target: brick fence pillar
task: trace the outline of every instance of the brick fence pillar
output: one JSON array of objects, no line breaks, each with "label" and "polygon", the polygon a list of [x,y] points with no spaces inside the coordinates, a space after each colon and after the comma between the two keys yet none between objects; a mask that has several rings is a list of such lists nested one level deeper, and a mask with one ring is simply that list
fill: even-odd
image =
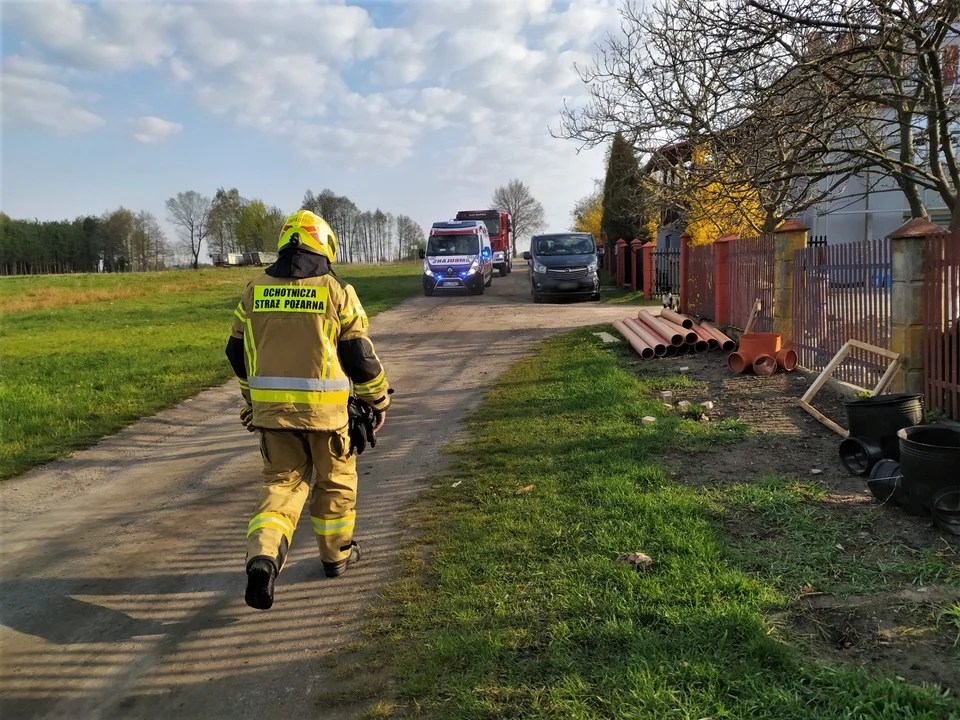
[{"label": "brick fence pillar", "polygon": [[643,288],[644,298],[648,300],[652,299],[654,287],[655,271],[655,261],[654,250],[656,246],[656,242],[650,242],[642,246],[641,250],[642,258],[642,264]]},{"label": "brick fence pillar", "polygon": [[727,325],[730,321],[729,255],[729,242],[737,240],[734,235],[726,235],[716,240],[714,248],[714,288],[715,296],[714,300],[715,316],[714,321],[719,325]]},{"label": "brick fence pillar", "polygon": [[774,285],[773,292],[774,298],[773,317],[774,331],[782,336],[782,346],[790,346],[793,341],[793,307],[792,303],[793,287],[793,259],[795,250],[807,247],[809,227],[796,219],[786,221],[776,229],[774,237]]},{"label": "brick fence pillar", "polygon": [[689,276],[690,252],[690,248],[689,244],[691,237],[688,233],[684,232],[680,237],[680,278],[679,299],[681,311],[686,313],[688,309],[687,304],[688,300],[689,286],[688,280]]},{"label": "brick fence pillar", "polygon": [[887,237],[891,243],[892,274],[891,295],[891,350],[901,354],[904,359],[902,367],[890,386],[892,392],[924,392],[924,359],[923,346],[924,324],[924,270],[926,239],[928,235],[942,233],[943,229],[927,220],[914,218]]},{"label": "brick fence pillar", "polygon": [[618,286],[624,286],[627,269],[626,266],[628,259],[628,245],[627,241],[621,238],[616,242],[616,281]]}]

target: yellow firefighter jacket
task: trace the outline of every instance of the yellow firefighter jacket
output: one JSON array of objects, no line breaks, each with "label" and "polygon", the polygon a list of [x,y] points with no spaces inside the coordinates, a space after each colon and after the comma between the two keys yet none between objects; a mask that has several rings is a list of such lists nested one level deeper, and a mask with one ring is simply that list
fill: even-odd
[{"label": "yellow firefighter jacket", "polygon": [[352,387],[357,397],[382,412],[389,405],[388,384],[385,373],[367,333],[368,319],[353,288],[331,273],[309,277],[277,277],[264,273],[247,286],[235,311],[231,336],[243,341],[246,378],[239,377],[244,397],[253,405],[253,425],[263,429],[336,430],[348,425],[347,403]]}]

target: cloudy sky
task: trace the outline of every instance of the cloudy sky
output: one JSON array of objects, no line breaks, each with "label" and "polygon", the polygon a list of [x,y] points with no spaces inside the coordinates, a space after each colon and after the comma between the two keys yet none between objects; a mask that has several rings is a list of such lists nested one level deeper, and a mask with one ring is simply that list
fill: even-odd
[{"label": "cloudy sky", "polygon": [[98,213],[120,206],[151,210],[162,220],[164,199],[184,189],[211,194],[220,186],[237,187],[244,197],[259,197],[292,213],[306,190],[328,188],[351,197],[363,208],[410,214],[424,226],[464,208],[487,207],[493,188],[516,176],[527,182],[546,209],[551,230],[568,227],[571,206],[602,173],[602,151],[578,153],[575,143],[552,138],[564,100],[575,103],[584,93],[573,65],[590,61],[598,41],[617,26],[616,0],[468,0],[352,2],[231,0],[180,2],[81,2],[36,0],[17,3],[2,1],[2,210],[13,216],[51,219]]}]

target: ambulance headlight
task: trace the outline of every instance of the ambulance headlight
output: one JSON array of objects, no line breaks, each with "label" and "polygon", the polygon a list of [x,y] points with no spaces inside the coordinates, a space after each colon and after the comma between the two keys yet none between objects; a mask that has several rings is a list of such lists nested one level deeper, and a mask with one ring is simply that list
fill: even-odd
[{"label": "ambulance headlight", "polygon": [[467,274],[474,274],[479,271],[480,264],[478,260],[474,259]]},{"label": "ambulance headlight", "polygon": [[423,266],[423,274],[433,278],[434,274],[430,267],[429,263],[425,259]]}]

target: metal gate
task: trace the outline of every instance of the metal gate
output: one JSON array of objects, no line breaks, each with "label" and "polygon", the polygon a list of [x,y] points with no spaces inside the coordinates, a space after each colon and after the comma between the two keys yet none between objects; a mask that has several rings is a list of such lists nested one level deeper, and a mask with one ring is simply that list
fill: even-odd
[{"label": "metal gate", "polygon": [[714,269],[715,253],[715,244],[691,247],[689,253],[689,267],[687,308],[683,309],[693,315],[713,320],[715,317]]},{"label": "metal gate", "polygon": [[729,243],[730,325],[744,330],[758,298],[761,303],[761,311],[757,316],[753,330],[759,332],[769,332],[773,331],[774,269],[774,239],[772,234],[764,234],[756,238],[743,238]]},{"label": "metal gate", "polygon": [[680,285],[680,248],[670,249],[657,250],[653,251],[654,269],[653,289],[655,294],[678,293]]},{"label": "metal gate", "polygon": [[[891,330],[891,252],[889,240],[877,240],[806,248],[794,251],[793,302],[793,328],[794,346],[798,353],[800,365],[812,371],[821,371],[848,339],[853,339],[889,349]],[[886,358],[857,349],[850,353],[834,374],[840,380],[867,388],[874,387],[885,371],[888,363]]]}]

